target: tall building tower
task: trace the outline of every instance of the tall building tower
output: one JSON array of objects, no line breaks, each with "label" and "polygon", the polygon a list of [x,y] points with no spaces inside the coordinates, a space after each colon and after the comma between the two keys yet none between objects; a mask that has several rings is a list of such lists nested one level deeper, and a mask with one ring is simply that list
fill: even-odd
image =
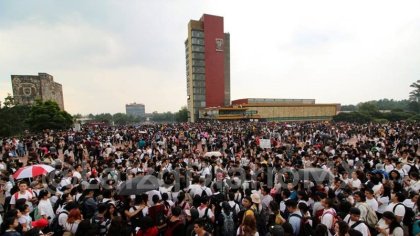
[{"label": "tall building tower", "polygon": [[144,117],[145,115],[145,106],[144,104],[140,104],[133,102],[135,103],[127,104],[126,105],[126,114],[129,115],[136,117]]},{"label": "tall building tower", "polygon": [[223,17],[204,14],[199,21],[191,20],[188,25],[188,37],[185,42],[186,58],[187,86],[189,121],[193,122],[197,121],[199,113],[199,109],[207,107],[214,107],[230,105],[230,37],[229,33],[224,33],[223,21]]}]

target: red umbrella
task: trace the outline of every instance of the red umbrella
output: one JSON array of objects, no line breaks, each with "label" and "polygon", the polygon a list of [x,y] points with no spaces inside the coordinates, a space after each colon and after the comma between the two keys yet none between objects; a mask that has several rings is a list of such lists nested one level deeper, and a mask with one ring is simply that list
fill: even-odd
[{"label": "red umbrella", "polygon": [[54,170],[54,168],[48,165],[40,164],[38,165],[33,165],[25,167],[23,167],[16,171],[13,175],[14,179],[17,179],[30,178],[45,174],[46,174]]}]

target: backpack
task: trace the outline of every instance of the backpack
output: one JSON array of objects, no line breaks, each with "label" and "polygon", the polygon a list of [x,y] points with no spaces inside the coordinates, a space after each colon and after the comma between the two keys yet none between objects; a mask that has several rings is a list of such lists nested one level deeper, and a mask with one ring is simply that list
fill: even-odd
[{"label": "backpack", "polygon": [[161,231],[166,228],[167,224],[166,223],[166,217],[164,211],[164,207],[162,208],[163,210],[160,210],[156,212],[156,225],[160,231]]},{"label": "backpack", "polygon": [[91,208],[93,207],[88,206],[86,203],[89,198],[85,198],[82,200],[81,209],[82,213],[85,219],[89,219],[93,217],[95,214],[94,209]]},{"label": "backpack", "polygon": [[259,213],[258,209],[253,209],[254,215],[256,219],[257,229],[259,233],[259,235],[266,235],[267,231],[268,214],[266,209],[264,208],[266,207],[262,207],[262,209]]},{"label": "backpack", "polygon": [[41,219],[42,217],[40,213],[40,211],[37,205],[36,208],[35,206],[33,213],[34,211],[33,216],[34,214],[34,219],[35,221]]},{"label": "backpack", "polygon": [[307,218],[297,214],[291,214],[289,217],[289,218],[294,216],[300,218],[301,222],[300,226],[300,230],[298,236],[310,236],[315,235],[315,233]]},{"label": "backpack", "polygon": [[[34,193],[36,192],[34,192],[30,189],[28,187],[27,191],[29,191],[34,199],[35,198],[37,197],[37,194]],[[13,195],[15,199],[15,204],[18,199],[19,195],[19,191],[18,191],[13,194]]]},{"label": "backpack", "polygon": [[[351,226],[349,227],[353,229],[356,227],[360,224],[364,222],[362,221],[358,221],[356,222]],[[348,221],[347,223],[351,222],[350,221],[350,217]]]},{"label": "backpack", "polygon": [[333,217],[332,227],[329,229],[328,229],[333,236],[335,233],[334,227],[338,220],[336,212],[327,211],[327,212],[322,214],[321,219],[324,215],[329,214],[331,214]]},{"label": "backpack", "polygon": [[208,196],[206,190],[207,189],[206,186],[203,190],[203,188],[201,188],[202,190],[201,197]]},{"label": "backpack", "polygon": [[414,221],[415,214],[412,208],[407,207],[403,204],[401,203],[399,203],[395,205],[393,209],[393,213],[395,214],[396,207],[399,205],[402,205],[405,209],[405,213],[403,221],[403,224],[407,226],[411,227]]},{"label": "backpack", "polygon": [[235,230],[235,224],[233,218],[233,212],[230,212],[229,215],[227,215],[223,212],[222,211],[223,219],[224,219],[223,224],[223,228],[222,235],[227,236],[235,235],[236,231]]},{"label": "backpack", "polygon": [[204,223],[204,229],[208,232],[212,234],[213,234],[214,230],[214,226],[212,222],[208,216],[208,212],[209,208],[207,207],[204,213],[203,219],[205,220]]},{"label": "backpack", "polygon": [[373,228],[375,228],[375,227],[378,222],[378,218],[376,214],[372,208],[365,203],[360,205],[364,206],[367,210],[366,221],[367,226],[369,226]]},{"label": "backpack", "polygon": [[65,214],[68,215],[68,213],[67,211],[63,211],[54,217],[51,223],[51,229],[53,229],[54,236],[62,236],[65,231],[63,227],[59,223],[59,217],[61,214]]},{"label": "backpack", "polygon": [[[140,222],[144,216],[142,211],[139,212],[135,215],[130,218],[131,225],[134,230],[136,227],[140,227]],[[135,210],[133,211],[137,211],[137,209],[134,205],[133,207],[131,207]]]},{"label": "backpack", "polygon": [[95,234],[95,235],[104,236],[106,235],[108,230],[108,226],[109,226],[111,222],[109,219],[103,218],[93,217],[90,221],[91,224],[93,228],[95,228],[96,233]]}]

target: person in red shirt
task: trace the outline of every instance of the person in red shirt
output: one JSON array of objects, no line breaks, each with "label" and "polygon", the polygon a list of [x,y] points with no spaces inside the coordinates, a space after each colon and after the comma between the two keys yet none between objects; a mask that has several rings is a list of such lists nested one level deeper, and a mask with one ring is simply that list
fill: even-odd
[{"label": "person in red shirt", "polygon": [[141,228],[141,229],[137,231],[136,236],[157,236],[159,233],[159,231],[156,225],[154,225],[152,218],[148,216],[147,216],[142,219]]}]

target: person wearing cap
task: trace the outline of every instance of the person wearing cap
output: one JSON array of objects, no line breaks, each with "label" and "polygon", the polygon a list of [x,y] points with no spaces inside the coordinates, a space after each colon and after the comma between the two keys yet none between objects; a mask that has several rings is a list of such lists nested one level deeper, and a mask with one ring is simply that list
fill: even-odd
[{"label": "person wearing cap", "polygon": [[358,231],[364,235],[362,236],[369,236],[369,229],[366,224],[362,221],[360,217],[361,215],[361,211],[359,208],[353,207],[352,209],[351,207],[349,214],[344,218],[344,222],[348,223],[349,227],[353,229]]},{"label": "person wearing cap", "polygon": [[29,232],[28,230],[27,235],[44,235],[46,236],[53,235],[53,232],[50,232],[45,234],[43,231],[49,224],[48,220],[42,218],[36,221],[32,222],[32,227],[33,227]]}]

